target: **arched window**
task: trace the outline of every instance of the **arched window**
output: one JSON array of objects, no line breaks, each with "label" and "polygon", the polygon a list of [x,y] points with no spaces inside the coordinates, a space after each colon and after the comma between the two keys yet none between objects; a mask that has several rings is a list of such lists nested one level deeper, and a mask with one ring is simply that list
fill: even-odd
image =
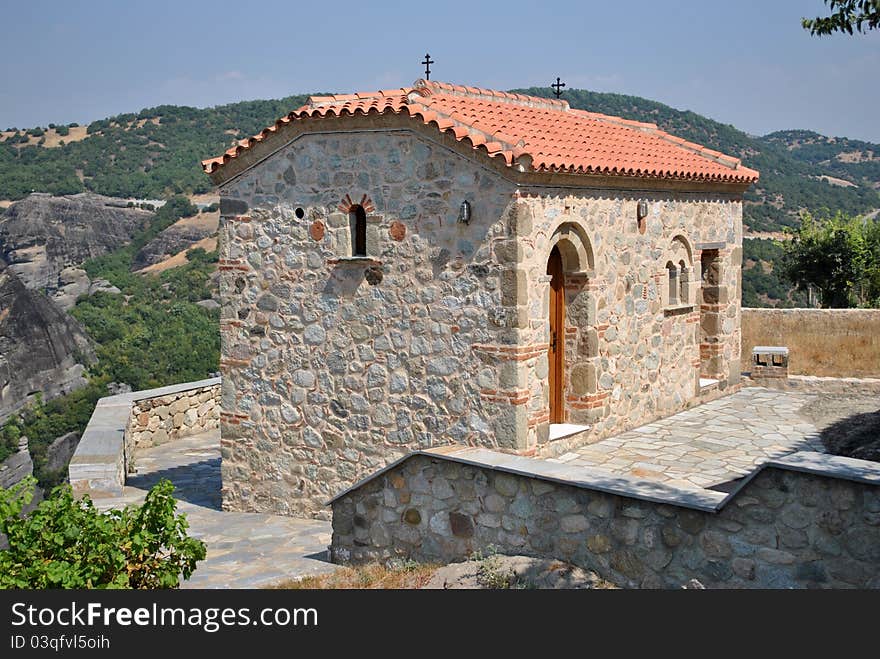
[{"label": "arched window", "polygon": [[668,272],[668,302],[669,306],[678,304],[679,288],[679,284],[678,267],[671,261],[666,263],[666,267]]},{"label": "arched window", "polygon": [[366,213],[364,209],[361,205],[353,205],[349,212],[349,218],[351,233],[352,256],[367,256],[366,221]]},{"label": "arched window", "polygon": [[680,269],[679,272],[679,300],[681,304],[689,304],[689,283],[690,273],[687,267],[687,263],[682,259],[679,264]]}]

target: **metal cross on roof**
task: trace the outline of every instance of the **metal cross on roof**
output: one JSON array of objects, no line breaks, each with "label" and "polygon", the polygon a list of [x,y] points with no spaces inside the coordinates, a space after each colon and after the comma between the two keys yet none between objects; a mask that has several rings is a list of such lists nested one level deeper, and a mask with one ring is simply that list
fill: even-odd
[{"label": "metal cross on roof", "polygon": [[426,52],[425,59],[421,63],[425,65],[425,79],[430,81],[430,65],[436,62],[430,59],[430,55]]},{"label": "metal cross on roof", "polygon": [[556,98],[560,97],[562,93],[562,89],[567,85],[561,81],[560,77],[557,77],[556,82],[550,86],[553,88]]}]

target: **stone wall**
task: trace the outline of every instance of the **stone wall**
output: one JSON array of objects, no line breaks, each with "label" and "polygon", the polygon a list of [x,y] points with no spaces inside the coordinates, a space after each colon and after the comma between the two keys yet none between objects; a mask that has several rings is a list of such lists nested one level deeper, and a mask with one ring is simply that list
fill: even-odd
[{"label": "stone wall", "polygon": [[[323,503],[342,488],[414,449],[456,441],[504,447],[513,420],[508,405],[479,396],[491,384],[475,345],[504,343],[505,323],[491,312],[502,302],[498,269],[487,241],[504,234],[514,186],[473,163],[400,131],[383,134],[307,135],[221,190],[220,270],[223,395],[222,439],[223,504],[225,509],[328,516]],[[367,213],[367,259],[353,259],[348,207],[360,202]],[[470,225],[456,222],[460,205],[466,198],[473,205]]]},{"label": "stone wall", "polygon": [[767,467],[717,510],[695,509],[595,490],[448,460],[439,456],[416,455],[333,501],[333,537],[331,549],[335,562],[360,562],[404,557],[420,561],[446,562],[463,560],[475,551],[495,549],[502,553],[561,559],[592,570],[623,587],[678,588],[694,577],[710,588],[880,588],[880,467],[861,461],[845,461],[869,466],[852,470],[855,474],[872,472],[872,484],[778,467]]},{"label": "stone wall", "polygon": [[212,385],[150,398],[138,400],[132,405],[128,432],[135,449],[160,445],[179,438],[204,432],[219,427],[220,413],[220,387]]},{"label": "stone wall", "polygon": [[[699,401],[699,374],[706,367],[728,391],[739,379],[739,273],[742,203],[735,193],[657,192],[518,186],[497,171],[415,131],[374,126],[363,118],[370,131],[303,135],[221,188],[220,250],[223,496],[225,509],[327,516],[324,502],[336,492],[411,451],[450,443],[475,445],[524,454],[559,452],[564,443],[549,444],[547,259],[554,245],[565,251],[567,302],[565,395],[568,421],[592,425],[577,441],[590,441],[682,409]],[[667,261],[685,265],[686,299],[674,305],[664,298]],[[702,249],[718,251],[714,299],[704,301],[699,274]],[[360,204],[366,213],[366,255],[353,259],[350,208]],[[635,221],[639,199],[650,209],[642,232]],[[457,221],[462,201],[471,203],[470,223]]]},{"label": "stone wall", "polygon": [[[517,260],[503,266],[528,283],[510,312],[520,318],[518,339],[524,359],[516,363],[516,387],[527,391],[528,401],[521,412],[528,417],[528,438],[523,448],[541,447],[541,453],[556,453],[567,448],[548,446],[549,387],[547,369],[549,287],[546,261],[554,244],[561,248],[566,275],[565,380],[566,422],[591,425],[578,441],[592,441],[682,410],[699,400],[700,374],[720,380],[719,389],[729,391],[739,383],[739,317],[742,208],[738,197],[681,193],[535,189],[521,189],[516,209],[518,251],[513,241],[492,241],[496,254],[517,253]],[[669,300],[666,263],[685,264],[679,300]],[[703,247],[717,255],[709,282],[701,282]],[[635,218],[639,200],[647,203],[648,214],[640,227]],[[494,380],[492,389],[511,390],[511,384]]]},{"label": "stone wall", "polygon": [[789,348],[789,372],[793,374],[832,377],[880,377],[880,310],[854,309],[755,309],[749,308],[742,311],[742,368],[747,371],[754,345],[785,346]]},{"label": "stone wall", "polygon": [[194,382],[172,385],[155,389],[124,393],[103,398],[98,401],[68,466],[69,481],[76,495],[88,493],[93,497],[122,495],[126,476],[134,465],[133,457],[137,446],[151,446],[189,435],[217,428],[219,424],[220,378],[213,378]]}]

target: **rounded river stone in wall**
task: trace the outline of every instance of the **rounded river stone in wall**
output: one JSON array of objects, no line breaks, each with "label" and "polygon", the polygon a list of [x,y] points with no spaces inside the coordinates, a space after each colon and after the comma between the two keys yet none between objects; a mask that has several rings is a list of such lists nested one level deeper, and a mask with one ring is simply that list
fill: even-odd
[{"label": "rounded river stone in wall", "polygon": [[321,241],[324,237],[325,233],[325,229],[324,225],[321,221],[315,220],[311,225],[309,229],[309,233],[311,238],[316,241]]}]

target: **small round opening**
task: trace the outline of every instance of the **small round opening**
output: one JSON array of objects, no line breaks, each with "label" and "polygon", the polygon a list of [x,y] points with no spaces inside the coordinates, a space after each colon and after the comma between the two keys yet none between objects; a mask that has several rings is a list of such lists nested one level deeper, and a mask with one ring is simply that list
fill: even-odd
[{"label": "small round opening", "polygon": [[295,216],[299,219],[303,219],[305,214],[305,210],[301,207],[299,207],[295,209]]}]

